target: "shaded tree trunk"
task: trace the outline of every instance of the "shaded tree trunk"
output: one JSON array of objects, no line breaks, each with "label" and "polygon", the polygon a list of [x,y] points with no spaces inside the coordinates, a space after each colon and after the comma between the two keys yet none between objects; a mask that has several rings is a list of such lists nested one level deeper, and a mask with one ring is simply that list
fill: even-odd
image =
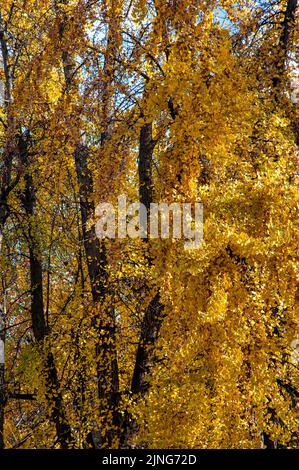
[{"label": "shaded tree trunk", "polygon": [[[131,391],[135,394],[139,394],[143,395],[149,388],[149,381],[151,368],[155,361],[154,351],[156,341],[158,337],[163,317],[163,306],[160,301],[160,295],[158,291],[149,304],[145,311],[141,326],[140,336],[137,349],[134,369],[131,387]],[[147,123],[140,129],[138,166],[139,178],[139,198],[141,203],[145,205],[149,214],[150,205],[153,201],[153,187],[152,176],[153,154],[155,143],[152,136],[152,123]],[[152,261],[149,257],[149,265]],[[148,239],[145,240],[148,244]]]},{"label": "shaded tree trunk", "polygon": [[283,18],[277,53],[276,55],[277,59],[275,65],[274,71],[274,75],[272,80],[272,84],[275,98],[277,98],[282,86],[283,80],[283,76],[285,71],[287,59],[288,52],[290,47],[290,39],[295,23],[296,10],[298,5],[298,0],[288,0],[287,3]]},{"label": "shaded tree trunk", "polygon": [[93,316],[92,323],[98,334],[98,338],[96,347],[98,395],[102,405],[103,411],[102,418],[101,447],[111,447],[114,439],[118,433],[111,430],[119,428],[118,402],[119,390],[117,353],[115,345],[116,327],[114,309],[109,306],[103,305],[107,294],[108,271],[105,244],[96,237],[95,226],[88,227],[89,220],[94,217],[95,211],[93,199],[93,181],[91,172],[88,167],[88,159],[89,153],[87,147],[78,144],[75,154],[76,169],[79,186],[80,209],[82,222],[82,227],[86,260],[90,282],[93,301],[97,314]]},{"label": "shaded tree trunk", "polygon": [[[155,350],[156,344],[164,316],[163,313],[164,307],[160,300],[159,290],[153,297],[146,309],[143,316],[138,344],[136,352],[135,361],[131,385],[131,391],[138,401],[150,388],[150,377],[152,369],[156,361]],[[138,173],[139,173],[139,197],[140,203],[144,204],[149,215],[150,205],[153,201],[153,186],[152,177],[153,155],[155,144],[152,135],[152,123],[147,123],[140,129],[139,144]],[[138,431],[138,426],[131,416],[127,415],[126,420],[126,425],[123,437],[122,443],[125,448],[129,445],[129,441],[133,434]],[[149,255],[148,261],[149,265],[153,262]],[[148,244],[148,237],[143,240]]]},{"label": "shaded tree trunk", "polygon": [[144,317],[142,322],[140,336],[137,349],[135,364],[131,387],[131,391],[136,394],[144,395],[148,390],[150,386],[150,375],[151,369],[155,362],[155,354],[154,354],[156,342],[158,338],[163,318],[163,306],[160,300],[159,291],[151,301],[144,314]]},{"label": "shaded tree trunk", "polygon": [[53,355],[49,347],[45,342],[49,332],[44,313],[43,286],[43,271],[38,243],[35,232],[33,220],[35,214],[36,194],[32,176],[30,172],[30,166],[27,148],[27,143],[22,136],[23,158],[26,163],[25,184],[25,189],[22,198],[23,205],[28,219],[28,236],[30,267],[31,316],[32,318],[32,327],[35,340],[40,345],[45,375],[46,389],[46,396],[50,406],[50,416],[55,426],[58,441],[61,448],[66,449],[72,446],[73,440],[71,429],[67,421],[63,407],[63,400],[60,385]]},{"label": "shaded tree trunk", "polygon": [[[8,202],[9,194],[16,184],[11,184],[12,168],[12,163],[14,154],[10,145],[9,141],[7,141],[6,146],[3,150],[3,164],[1,161],[0,190],[0,254],[2,248],[3,230],[10,213]],[[5,305],[0,306],[0,376],[0,449],[4,449],[4,424],[6,399],[5,376],[5,359],[4,355],[5,339]],[[5,29],[2,17],[0,12],[0,44],[2,59],[2,63],[4,74],[4,96],[0,98],[4,100],[4,107],[7,111],[11,100],[11,82],[8,58],[8,48],[5,36]]]}]

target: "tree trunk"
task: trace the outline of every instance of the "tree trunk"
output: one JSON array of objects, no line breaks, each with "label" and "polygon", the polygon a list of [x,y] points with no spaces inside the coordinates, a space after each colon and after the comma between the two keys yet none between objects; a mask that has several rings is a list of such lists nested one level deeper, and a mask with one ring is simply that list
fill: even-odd
[{"label": "tree trunk", "polygon": [[[136,396],[137,400],[143,396],[149,389],[150,385],[150,375],[153,367],[156,361],[155,352],[155,347],[159,334],[163,319],[163,313],[164,307],[160,300],[159,290],[153,297],[144,313],[140,333],[135,359],[135,363],[131,385],[131,392]],[[155,143],[152,136],[152,123],[147,123],[140,129],[139,146],[138,173],[139,173],[139,197],[140,203],[144,204],[149,215],[150,205],[153,201],[152,167],[153,163],[153,154]],[[138,431],[137,423],[133,421],[131,416],[126,416],[127,423],[122,442],[124,447],[128,446],[131,436]],[[148,261],[149,265],[153,262],[149,256]],[[146,238],[144,243],[148,243],[148,238]]]},{"label": "tree trunk", "polygon": [[[131,391],[135,394],[143,394],[149,389],[149,380],[151,368],[155,361],[154,354],[155,344],[159,334],[163,316],[163,306],[160,301],[160,295],[158,291],[149,304],[144,314],[141,327],[140,336],[137,349],[134,369],[131,387]],[[140,129],[138,166],[139,178],[139,198],[141,203],[145,205],[149,214],[150,205],[153,201],[152,186],[152,176],[153,154],[155,144],[152,135],[152,123],[147,123]],[[144,241],[148,244],[148,238]],[[151,259],[149,259],[149,264],[151,263]]]},{"label": "tree trunk", "polygon": [[277,98],[281,90],[283,80],[283,76],[286,68],[287,56],[290,44],[290,37],[295,24],[296,8],[297,10],[298,0],[288,0],[287,3],[286,8],[283,19],[281,32],[279,40],[278,49],[276,54],[277,60],[275,64],[274,75],[272,80],[272,84],[275,97]]},{"label": "tree trunk", "polygon": [[110,431],[118,427],[118,404],[119,388],[117,354],[115,344],[116,327],[114,309],[109,306],[103,306],[107,292],[107,286],[108,274],[105,244],[96,237],[95,229],[94,225],[89,228],[88,225],[89,220],[94,217],[95,211],[94,203],[92,198],[93,192],[93,184],[92,175],[88,167],[88,149],[82,145],[78,145],[75,154],[75,158],[77,174],[79,185],[80,206],[84,244],[87,265],[91,287],[93,302],[96,309],[96,315],[93,316],[92,324],[98,334],[98,338],[96,346],[97,370],[98,394],[103,410],[102,418],[101,447],[110,447],[117,433]]},{"label": "tree trunk", "polygon": [[[0,179],[0,252],[1,254],[3,235],[3,231],[6,221],[9,216],[8,196],[13,187],[11,184],[11,176],[12,168],[13,152],[11,151],[9,142],[7,142],[6,147],[3,151],[3,167]],[[5,351],[5,305],[3,304],[0,308],[0,449],[4,449],[4,430],[5,408],[6,400],[5,377],[5,359],[4,355]],[[8,49],[5,37],[5,30],[1,14],[0,12],[0,44],[2,59],[2,63],[4,74],[4,86],[0,88],[4,90],[4,97],[0,97],[4,99],[4,107],[7,111],[11,100],[11,83],[8,59]]]},{"label": "tree trunk", "polygon": [[51,408],[50,412],[50,416],[56,428],[57,439],[61,448],[66,449],[72,446],[73,440],[71,429],[67,421],[63,407],[63,401],[56,367],[53,355],[45,341],[49,332],[44,313],[43,288],[43,272],[38,243],[32,221],[34,217],[35,213],[36,194],[32,176],[30,172],[30,164],[28,160],[28,152],[26,152],[26,141],[21,137],[23,147],[24,157],[26,161],[25,188],[22,200],[28,220],[28,233],[30,264],[30,279],[31,307],[32,327],[35,340],[40,346],[43,362],[43,366],[45,374],[46,388],[46,396]]}]

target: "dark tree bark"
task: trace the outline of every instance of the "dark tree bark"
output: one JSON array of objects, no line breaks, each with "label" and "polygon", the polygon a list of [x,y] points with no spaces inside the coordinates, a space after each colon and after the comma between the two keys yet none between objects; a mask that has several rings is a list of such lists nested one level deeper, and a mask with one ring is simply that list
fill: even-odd
[{"label": "dark tree bark", "polygon": [[[93,199],[93,180],[91,172],[88,166],[88,159],[89,153],[87,147],[82,145],[78,144],[76,149],[75,156],[77,175],[79,186],[80,209],[82,222],[82,227],[86,260],[91,287],[93,302],[97,312],[92,321],[94,327],[98,333],[98,339],[96,347],[98,391],[98,395],[103,407],[103,430],[101,438],[101,447],[111,447],[112,442],[117,433],[111,429],[117,429],[119,424],[118,407],[119,388],[117,354],[115,343],[116,330],[115,315],[114,309],[109,306],[103,305],[107,294],[108,271],[105,244],[96,237],[95,229],[94,225],[88,228],[88,221],[94,217],[95,211]],[[102,311],[98,312],[102,307]]]},{"label": "dark tree bark", "polygon": [[[12,175],[12,164],[14,155],[13,148],[13,143],[7,141],[5,149],[3,149],[3,162],[1,162],[0,185],[0,249],[1,249],[3,230],[6,221],[9,215],[8,197],[10,192],[12,189],[11,181]],[[2,58],[2,62],[5,80],[4,81],[4,107],[7,112],[11,101],[11,81],[8,54],[8,48],[5,33],[6,33],[4,24],[0,13],[0,45]],[[8,115],[8,124],[11,124],[10,120]],[[7,125],[6,130],[8,135],[9,130]]]},{"label": "dark tree bark", "polygon": [[152,187],[152,168],[153,158],[154,142],[152,136],[152,123],[145,123],[140,130],[139,147],[138,169],[139,177],[139,197],[140,203],[144,204],[148,212],[150,208],[150,203],[153,202]]},{"label": "dark tree bark", "polygon": [[263,432],[262,435],[262,446],[263,448],[272,449],[277,449],[277,442],[270,439],[269,435],[267,433]]},{"label": "dark tree bark", "polygon": [[[15,185],[11,183],[12,175],[12,166],[14,155],[14,153],[11,145],[8,140],[5,147],[3,150],[3,161],[1,162],[0,185],[0,253],[2,246],[3,230],[10,213],[8,202],[9,195]],[[0,366],[0,449],[4,449],[4,429],[5,407],[7,399],[6,395],[5,372],[4,354],[5,336],[5,316],[4,305],[0,307],[0,327],[1,331],[0,336],[0,346],[2,356]],[[5,27],[0,13],[0,45],[4,75],[4,108],[8,111],[9,106],[11,99],[11,78],[10,76],[8,48],[5,36]],[[8,112],[8,123],[10,121]]]},{"label": "dark tree bark", "polygon": [[275,64],[274,75],[272,81],[273,90],[276,97],[279,93],[283,80],[283,76],[285,71],[288,51],[289,51],[290,39],[295,23],[296,10],[298,5],[298,0],[288,0],[287,2],[286,9],[284,13],[283,20],[281,27],[281,32],[279,40],[277,55],[277,60]]},{"label": "dark tree bark", "polygon": [[[160,301],[160,295],[158,291],[152,299],[145,311],[141,326],[140,335],[136,354],[135,363],[131,387],[131,391],[135,394],[139,394],[143,395],[149,388],[150,372],[155,360],[154,349],[159,333],[163,318],[163,306]],[[152,134],[152,123],[147,123],[140,129],[138,167],[139,177],[139,198],[141,203],[145,205],[149,214],[150,205],[153,201],[153,186],[152,177],[153,155],[155,144]],[[149,265],[152,261],[149,257]],[[146,243],[148,243],[148,239],[145,239]]]},{"label": "dark tree bark", "polygon": [[146,310],[144,316],[141,327],[140,337],[137,349],[135,364],[131,388],[132,393],[144,395],[148,390],[150,386],[150,376],[151,368],[155,362],[155,345],[158,338],[163,318],[163,306],[160,301],[159,291],[152,300]]},{"label": "dark tree bark", "polygon": [[46,396],[50,406],[50,416],[56,428],[57,440],[61,448],[66,449],[72,446],[73,440],[71,429],[66,417],[63,407],[63,400],[60,385],[53,355],[45,341],[49,332],[44,313],[43,286],[43,271],[38,243],[32,222],[35,215],[36,196],[36,192],[31,172],[27,146],[27,138],[21,135],[20,140],[20,145],[22,149],[23,159],[26,165],[25,182],[25,189],[21,199],[27,216],[28,224],[28,235],[30,266],[31,317],[32,317],[32,327],[35,340],[40,345],[44,368],[46,384]]}]

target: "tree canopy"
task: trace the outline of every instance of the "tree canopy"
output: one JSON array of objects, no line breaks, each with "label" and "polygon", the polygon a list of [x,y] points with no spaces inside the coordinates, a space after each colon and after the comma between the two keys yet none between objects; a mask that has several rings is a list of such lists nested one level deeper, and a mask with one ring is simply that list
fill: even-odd
[{"label": "tree canopy", "polygon": [[[207,0],[2,0],[0,8],[0,339],[5,348],[5,360],[0,366],[0,448],[126,448],[130,447],[169,448],[231,448],[298,447],[299,345],[298,286],[298,143],[298,0],[251,1]],[[103,201],[115,204],[122,193],[132,202],[142,202],[148,209],[153,202],[202,202],[204,210],[203,243],[195,249],[187,249],[181,239],[99,239],[96,235],[96,206]]]}]

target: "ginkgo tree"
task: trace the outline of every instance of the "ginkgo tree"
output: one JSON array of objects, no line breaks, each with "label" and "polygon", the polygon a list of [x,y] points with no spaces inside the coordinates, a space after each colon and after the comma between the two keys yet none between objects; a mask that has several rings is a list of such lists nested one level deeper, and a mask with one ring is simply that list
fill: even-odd
[{"label": "ginkgo tree", "polygon": [[[5,354],[0,365],[0,448],[127,448],[132,447],[215,448],[298,447],[298,363],[293,348],[298,336],[298,100],[293,89],[297,79],[298,0],[280,0],[273,2],[218,0],[60,0],[4,0],[0,6],[1,81],[0,136],[1,163],[0,186],[0,340]],[[96,209],[100,202],[115,204],[124,193],[128,201],[142,203],[148,211],[153,203],[202,203],[204,208],[203,243],[194,249],[185,249],[184,240],[156,238],[97,238]]]}]

